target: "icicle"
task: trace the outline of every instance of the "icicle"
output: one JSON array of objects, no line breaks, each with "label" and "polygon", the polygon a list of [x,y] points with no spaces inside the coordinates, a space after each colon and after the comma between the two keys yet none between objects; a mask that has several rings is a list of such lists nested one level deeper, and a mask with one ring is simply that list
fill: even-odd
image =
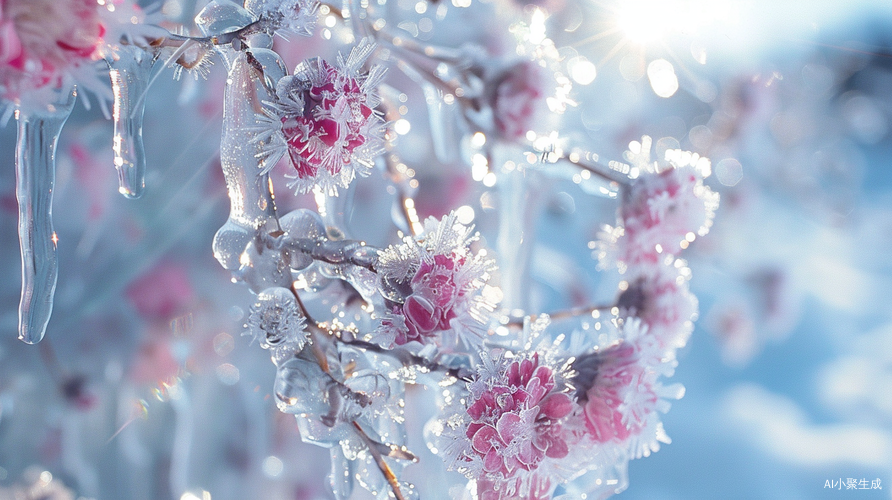
[{"label": "icicle", "polygon": [[56,103],[42,107],[27,107],[17,110],[18,134],[16,146],[16,192],[19,210],[19,235],[22,260],[22,290],[19,311],[19,339],[31,345],[43,339],[51,315],[57,278],[56,244],[58,240],[52,224],[52,199],[55,177],[55,153],[58,136],[74,105],[76,98],[76,92],[73,86],[64,86],[57,91],[58,99]]},{"label": "icicle", "polygon": [[[224,94],[223,127],[220,157],[231,203],[230,217],[215,236],[213,244],[214,255],[225,269],[236,272],[243,264],[240,259],[247,246],[252,240],[256,231],[261,230],[276,219],[274,200],[268,176],[263,174],[258,154],[262,151],[263,144],[256,139],[257,116],[262,108],[262,101],[274,101],[274,84],[286,74],[284,64],[276,53],[263,47],[240,50],[241,42],[216,47],[226,64],[229,75]],[[215,1],[210,3],[195,19],[206,35],[220,34],[217,30],[232,31],[253,21],[251,14],[235,4]]]},{"label": "icicle", "polygon": [[536,219],[538,215],[539,202],[536,196],[536,190],[530,187],[538,184],[527,176],[535,175],[535,171],[516,169],[509,172],[502,172],[499,176],[497,186],[502,205],[499,214],[499,226],[498,239],[500,286],[505,296],[500,305],[510,311],[529,309],[530,269],[530,261],[534,244]]},{"label": "icicle", "polygon": [[110,74],[114,96],[114,139],[113,146],[115,167],[118,172],[119,192],[128,198],[135,199],[140,197],[144,191],[146,162],[142,134],[143,117],[145,108],[145,99],[143,98],[155,60],[154,55],[138,47],[125,45],[120,47],[115,55],[117,59],[110,57],[106,60],[110,69]]},{"label": "icicle", "polygon": [[356,188],[356,183],[351,183],[346,189],[342,189],[340,193],[331,194],[318,187],[314,188],[313,192],[318,211],[321,216],[327,235],[330,239],[337,240],[349,238],[350,235],[347,229],[347,220],[353,209],[353,204]]}]

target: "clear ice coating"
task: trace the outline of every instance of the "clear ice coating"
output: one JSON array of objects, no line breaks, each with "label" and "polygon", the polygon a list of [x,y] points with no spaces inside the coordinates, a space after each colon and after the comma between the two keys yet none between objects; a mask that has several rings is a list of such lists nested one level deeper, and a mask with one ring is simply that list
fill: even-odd
[{"label": "clear ice coating", "polygon": [[[274,89],[268,85],[286,75],[286,70],[280,56],[264,47],[242,50],[240,41],[236,47],[226,44],[215,47],[226,63],[228,78],[224,94],[223,123],[220,158],[231,204],[229,218],[216,234],[213,243],[214,255],[225,269],[235,271],[241,267],[240,256],[254,237],[255,231],[275,228],[276,214],[273,195],[268,175],[262,174],[262,165],[258,157],[264,146],[251,130],[257,128],[256,114],[262,107],[262,101],[274,101]],[[253,18],[248,11],[232,3],[215,1],[208,4],[195,20],[206,35],[216,35],[243,27],[252,22]]]},{"label": "clear ice coating", "polygon": [[534,182],[527,177],[535,174],[533,170],[525,171],[517,169],[509,172],[504,172],[500,177],[497,185],[504,208],[499,212],[499,229],[498,238],[500,285],[504,295],[500,306],[509,310],[520,309],[526,311],[529,305],[529,271],[534,234],[535,220],[538,201],[534,189],[530,189]]},{"label": "clear ice coating", "polygon": [[131,45],[122,45],[112,57],[107,58],[114,97],[114,135],[113,140],[114,162],[118,175],[120,193],[131,199],[139,198],[143,193],[145,185],[146,160],[142,132],[145,103],[144,97],[155,60],[154,55],[138,47]]},{"label": "clear ice coating", "polygon": [[54,295],[57,279],[57,267],[56,246],[58,239],[52,224],[52,202],[55,177],[55,155],[58,136],[76,101],[75,87],[66,85],[57,90],[57,102],[43,107],[28,107],[17,110],[18,133],[16,147],[16,196],[18,201],[19,219],[18,227],[22,262],[22,289],[19,310],[19,339],[31,345],[43,339],[52,312]]}]

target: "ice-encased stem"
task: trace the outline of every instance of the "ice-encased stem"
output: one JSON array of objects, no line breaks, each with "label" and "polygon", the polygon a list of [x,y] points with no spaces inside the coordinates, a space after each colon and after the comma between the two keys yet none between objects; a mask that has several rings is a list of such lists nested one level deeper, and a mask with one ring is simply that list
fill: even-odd
[{"label": "ice-encased stem", "polygon": [[58,136],[74,105],[76,98],[75,88],[71,86],[60,89],[58,102],[44,107],[18,109],[16,113],[18,132],[16,147],[16,191],[19,213],[18,227],[22,262],[22,288],[19,309],[19,339],[32,345],[43,339],[51,315],[57,278],[56,235],[52,222],[52,200],[55,178],[55,155]]},{"label": "ice-encased stem", "polygon": [[[258,116],[262,115],[263,102],[275,102],[274,89],[276,82],[286,74],[285,65],[277,54],[266,47],[251,47],[244,51],[228,44],[214,46],[226,65],[228,76],[224,92],[223,125],[220,153],[220,160],[230,199],[230,216],[214,236],[213,247],[215,258],[228,271],[237,271],[242,267],[241,256],[258,231],[271,231],[277,228],[276,210],[269,176],[263,173],[265,164],[259,158],[265,146],[258,138]],[[251,14],[235,3],[214,1],[206,6],[195,19],[204,34],[210,36],[240,28],[254,22]]]},{"label": "ice-encased stem", "polygon": [[136,46],[125,45],[120,47],[115,58],[111,57],[107,59],[114,97],[114,135],[113,140],[114,164],[118,174],[119,192],[128,198],[137,199],[143,194],[145,186],[146,159],[142,134],[145,101],[144,97],[155,60],[154,55]]}]

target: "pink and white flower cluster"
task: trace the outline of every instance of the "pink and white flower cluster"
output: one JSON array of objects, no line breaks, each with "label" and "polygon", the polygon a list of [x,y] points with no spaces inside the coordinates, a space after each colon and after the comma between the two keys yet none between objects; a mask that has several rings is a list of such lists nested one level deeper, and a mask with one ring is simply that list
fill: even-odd
[{"label": "pink and white flower cluster", "polygon": [[470,247],[477,237],[471,235],[473,228],[460,223],[453,212],[438,221],[431,217],[424,223],[424,231],[420,236],[404,238],[402,244],[388,247],[380,254],[378,264],[379,288],[386,299],[387,313],[376,333],[376,341],[386,345],[402,345],[412,342],[442,346],[455,345],[460,342],[468,346],[479,346],[483,335],[481,325],[484,310],[492,310],[494,306],[491,301],[480,293],[494,268],[493,260],[487,259],[485,249],[474,253]]},{"label": "pink and white flower cluster", "polygon": [[573,417],[574,404],[569,394],[570,389],[561,370],[541,362],[538,352],[513,358],[486,359],[473,382],[468,385],[470,393],[466,408],[456,414],[441,435],[448,441],[444,452],[450,460],[452,468],[477,481],[478,498],[488,500],[550,498],[552,491],[561,479],[561,474],[555,472],[566,467],[561,462],[568,458],[576,437],[572,427],[565,424]]},{"label": "pink and white flower cluster", "polygon": [[95,60],[106,30],[100,18],[99,5],[95,0],[0,0],[0,91],[5,99],[17,99],[23,92],[47,86],[56,86],[65,72]]},{"label": "pink and white flower cluster", "polygon": [[667,263],[662,262],[651,265],[641,265],[629,268],[626,274],[628,287],[619,297],[618,304],[623,314],[639,318],[648,329],[648,334],[657,339],[664,348],[680,348],[684,346],[693,330],[693,320],[698,312],[698,301],[690,291],[688,282],[692,273],[683,259],[674,259]]},{"label": "pink and white flower cluster", "polygon": [[295,171],[288,186],[300,192],[307,192],[317,186],[325,192],[336,193],[338,188],[346,188],[355,177],[368,175],[374,163],[374,158],[383,151],[384,124],[380,114],[374,109],[380,101],[374,90],[383,78],[384,68],[375,65],[367,74],[361,70],[363,64],[374,49],[374,45],[363,41],[345,59],[339,56],[336,67],[318,58],[305,61],[296,67],[294,75],[284,77],[278,83],[276,93],[277,102],[265,111],[267,117],[259,117],[269,128],[268,133],[260,136],[271,140],[265,153],[271,155],[287,155]]},{"label": "pink and white flower cluster", "polygon": [[667,350],[638,318],[630,318],[619,324],[620,339],[578,356],[572,364],[576,374],[573,380],[586,431],[585,437],[601,447],[609,447],[613,453],[620,450],[620,457],[639,458],[659,449],[659,442],[669,443],[658,415],[669,410],[668,399],[678,399],[684,392],[679,385],[663,386],[659,379],[673,375],[676,362],[673,350]]},{"label": "pink and white flower cluster", "polygon": [[[601,259],[610,255],[623,265],[652,264],[661,261],[664,256],[676,256],[698,236],[703,236],[709,231],[720,197],[702,182],[712,172],[709,160],[694,153],[678,150],[667,150],[664,161],[651,161],[651,139],[645,135],[641,142],[632,142],[624,157],[631,163],[631,175],[634,179],[623,200],[619,211],[620,225],[614,228],[608,226],[602,236]],[[603,246],[616,247],[606,251]]]}]

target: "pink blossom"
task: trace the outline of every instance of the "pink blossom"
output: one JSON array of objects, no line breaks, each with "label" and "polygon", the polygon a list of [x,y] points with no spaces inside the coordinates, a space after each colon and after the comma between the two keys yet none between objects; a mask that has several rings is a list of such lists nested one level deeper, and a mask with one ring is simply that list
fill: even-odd
[{"label": "pink blossom", "polygon": [[702,179],[693,168],[671,168],[662,172],[645,174],[632,185],[628,199],[622,205],[620,214],[626,231],[619,258],[628,264],[643,262],[658,263],[661,254],[677,255],[698,233],[703,234],[711,222],[712,212],[710,208],[712,196],[705,196],[714,194],[702,185]]},{"label": "pink blossom", "polygon": [[663,347],[679,348],[685,345],[693,327],[692,321],[698,310],[697,298],[690,292],[688,285],[689,269],[679,260],[678,265],[661,263],[634,267],[627,273],[629,285],[618,300],[619,307],[641,320],[643,324],[647,325],[649,334],[657,338]]},{"label": "pink blossom", "polygon": [[529,358],[519,359],[506,364],[499,378],[485,383],[485,389],[476,393],[466,411],[470,419],[465,435],[471,444],[457,460],[479,465],[478,490],[482,498],[538,498],[543,496],[542,485],[550,491],[549,482],[535,472],[545,460],[565,458],[569,452],[568,442],[569,434],[563,427],[564,421],[574,407],[568,395],[558,389],[554,370],[548,366],[539,364],[538,353]]},{"label": "pink blossom", "polygon": [[485,333],[481,327],[482,309],[492,310],[494,305],[481,291],[494,268],[494,262],[487,258],[484,251],[472,252],[470,245],[477,237],[471,235],[472,228],[458,222],[453,212],[440,221],[430,218],[425,221],[424,232],[416,237],[405,237],[402,244],[390,246],[379,254],[378,265],[379,290],[389,299],[389,309],[376,332],[376,341],[389,346],[415,342],[445,347],[462,343],[468,346],[478,346]]},{"label": "pink blossom", "polygon": [[105,30],[99,16],[98,5],[94,0],[0,0],[0,83],[8,97],[16,97],[21,91],[54,83],[65,69],[82,63],[91,61],[102,40]]},{"label": "pink blossom", "polygon": [[[333,174],[338,174],[343,165],[350,163],[353,152],[366,141],[361,131],[374,112],[366,103],[367,99],[356,79],[339,73],[336,68],[320,60],[318,70],[305,93],[305,111],[303,115],[282,117],[284,134],[289,145],[290,158],[299,178],[314,177],[320,168],[327,168]],[[330,155],[336,156],[336,160],[329,159]]]},{"label": "pink blossom", "polygon": [[467,295],[456,283],[456,271],[464,261],[454,256],[436,255],[432,262],[423,262],[416,272],[411,282],[413,292],[406,300],[400,312],[405,316],[408,332],[403,343],[398,337],[396,344],[403,344],[410,341],[424,342],[423,337],[431,337],[436,331],[449,330],[449,321],[457,316],[454,309],[458,301],[464,300]]},{"label": "pink blossom", "polygon": [[627,390],[647,392],[656,402],[656,397],[649,386],[637,383],[644,375],[644,366],[638,351],[632,342],[622,342],[609,348],[579,357],[574,365],[579,374],[576,380],[578,401],[582,405],[585,425],[591,439],[600,443],[624,441],[641,430],[641,426],[637,422],[627,426],[627,419],[621,410]]},{"label": "pink blossom", "polygon": [[290,187],[305,193],[317,185],[325,190],[334,192],[339,187],[346,187],[356,175],[367,175],[373,165],[374,157],[382,150],[383,120],[374,109],[379,100],[373,91],[385,72],[379,67],[373,67],[369,74],[359,70],[373,48],[371,44],[361,43],[346,60],[340,57],[337,67],[317,58],[306,61],[298,66],[293,76],[285,76],[277,85],[277,102],[274,106],[270,125],[281,143],[270,142],[267,154],[273,154],[280,150],[286,152],[295,172]]},{"label": "pink blossom", "polygon": [[186,269],[177,264],[169,263],[161,263],[144,275],[133,281],[126,290],[127,296],[141,316],[147,319],[168,320],[189,306],[194,294]]},{"label": "pink blossom", "polygon": [[523,61],[509,68],[498,81],[493,99],[493,110],[496,129],[505,138],[511,140],[522,138],[532,127],[536,116],[536,112],[544,95],[542,73],[541,68],[531,61]]}]

